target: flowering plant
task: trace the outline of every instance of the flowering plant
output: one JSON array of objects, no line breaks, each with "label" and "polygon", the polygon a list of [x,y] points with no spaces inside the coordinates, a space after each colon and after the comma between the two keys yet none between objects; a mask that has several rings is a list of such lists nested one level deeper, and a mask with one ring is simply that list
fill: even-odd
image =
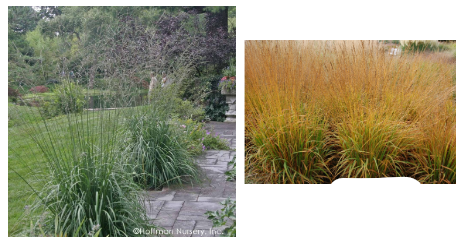
[{"label": "flowering plant", "polygon": [[45,86],[36,86],[32,88],[28,91],[35,93],[44,93],[48,91],[48,88]]},{"label": "flowering plant", "polygon": [[236,88],[236,77],[234,76],[228,78],[228,76],[226,76],[222,78],[218,85],[219,89],[224,90],[222,89],[229,90],[235,90]]},{"label": "flowering plant", "polygon": [[218,87],[221,90],[225,89],[226,90],[235,90],[236,88],[236,69],[235,60],[236,59],[232,58],[230,60],[230,65],[222,71],[222,72],[224,76],[220,81]]}]

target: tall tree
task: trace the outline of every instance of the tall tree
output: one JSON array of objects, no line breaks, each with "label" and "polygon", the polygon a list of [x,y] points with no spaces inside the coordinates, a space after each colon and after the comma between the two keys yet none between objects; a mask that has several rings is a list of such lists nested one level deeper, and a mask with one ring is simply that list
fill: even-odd
[{"label": "tall tree", "polygon": [[26,6],[9,6],[8,9],[8,26],[16,33],[21,34],[25,34],[29,31],[30,31],[34,30],[39,20],[40,20],[37,13],[32,7]]}]

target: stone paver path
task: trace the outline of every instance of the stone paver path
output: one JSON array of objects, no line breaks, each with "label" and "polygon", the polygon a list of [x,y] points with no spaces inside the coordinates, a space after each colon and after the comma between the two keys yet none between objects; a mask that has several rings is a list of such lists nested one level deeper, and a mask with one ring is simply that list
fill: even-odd
[{"label": "stone paver path", "polygon": [[[224,172],[228,170],[228,162],[232,160],[236,151],[209,150],[196,159],[206,177],[204,181],[198,185],[185,185],[181,187],[175,187],[165,188],[161,191],[149,191],[146,204],[147,214],[151,219],[154,219],[153,223],[166,229],[171,236],[181,237],[186,236],[190,237],[203,236],[219,236],[221,232],[225,227],[221,227],[212,229],[212,221],[208,220],[204,212],[220,210],[223,206],[219,203],[228,198],[235,200],[236,194],[236,183],[227,181]],[[234,149],[236,144],[235,129],[235,123],[209,122],[205,128],[213,127],[213,132],[228,141],[229,146]]]}]

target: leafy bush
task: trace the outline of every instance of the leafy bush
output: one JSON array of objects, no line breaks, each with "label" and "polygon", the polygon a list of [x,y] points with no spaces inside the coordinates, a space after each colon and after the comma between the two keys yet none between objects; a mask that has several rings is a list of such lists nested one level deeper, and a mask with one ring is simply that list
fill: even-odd
[{"label": "leafy bush", "polygon": [[221,236],[231,237],[235,237],[236,235],[236,201],[234,201],[229,198],[225,200],[220,203],[224,206],[221,210],[213,211],[209,211],[204,214],[208,216],[208,219],[212,221],[213,223],[213,227],[219,227],[227,224],[228,220],[229,220],[233,221],[232,225],[224,229]]},{"label": "leafy bush", "polygon": [[203,136],[203,144],[207,149],[224,150],[229,150],[230,148],[227,143],[225,139],[220,138],[220,135],[213,136],[213,131],[211,131],[205,130],[205,136]]},{"label": "leafy bush", "polygon": [[226,177],[227,176],[226,180],[228,181],[232,181],[235,182],[236,180],[236,156],[234,156],[233,160],[228,163],[228,166],[232,166],[232,169],[229,170],[225,172]]},{"label": "leafy bush", "polygon": [[48,88],[45,86],[36,86],[32,88],[29,91],[33,93],[44,93],[48,91]]},{"label": "leafy bush", "polygon": [[171,85],[171,86],[163,88],[155,88],[149,96],[149,102],[155,107],[159,107],[167,113],[170,117],[177,117],[183,119],[191,119],[197,121],[201,121],[205,118],[203,109],[199,106],[194,104],[189,101],[185,101],[178,97],[177,89],[175,85]]},{"label": "leafy bush", "polygon": [[198,176],[199,172],[196,163],[187,149],[185,139],[184,131],[177,129],[167,121],[166,115],[162,113],[155,107],[149,106],[145,106],[140,108],[136,108],[131,117],[126,121],[128,138],[126,145],[128,151],[132,152],[131,158],[133,163],[138,165],[136,169],[137,176],[136,179],[141,185],[147,188],[157,189],[165,185],[176,184],[181,184],[186,181],[198,181]]},{"label": "leafy bush", "polygon": [[77,113],[82,111],[86,103],[85,99],[84,94],[83,88],[74,82],[68,80],[64,80],[61,84],[56,85],[53,92],[55,93],[56,99],[48,106],[55,106],[55,110],[59,113],[67,114],[68,113]]},{"label": "leafy bush", "polygon": [[228,150],[230,149],[226,141],[219,136],[213,136],[213,131],[208,130],[204,129],[204,124],[200,122],[189,120],[177,120],[176,122],[186,137],[185,141],[187,142],[187,149],[196,155],[200,154],[204,151],[208,149],[223,150]]},{"label": "leafy bush", "polygon": [[207,98],[207,104],[205,108],[204,108],[206,116],[212,121],[216,121],[223,122],[226,118],[225,112],[228,111],[229,107],[226,103],[224,96],[220,94],[222,93],[218,89],[215,93],[214,90]]},{"label": "leafy bush", "polygon": [[197,121],[203,121],[205,117],[204,115],[204,111],[200,106],[196,106],[194,105],[189,101],[184,101],[176,97],[175,102],[177,105],[174,111],[173,111],[179,118],[186,119],[191,119]]},{"label": "leafy bush", "polygon": [[232,78],[230,77],[235,77],[236,75],[236,65],[235,58],[231,58],[229,62],[230,62],[228,67],[222,70],[222,74],[227,77]]},{"label": "leafy bush", "polygon": [[418,40],[411,40],[409,41],[405,41],[402,46],[402,50],[410,52],[414,52],[433,51],[441,51],[446,50],[449,48],[443,44],[439,44],[439,43],[434,41]]},{"label": "leafy bush", "polygon": [[10,87],[8,87],[8,96],[11,100],[11,101],[15,103],[16,102],[17,102],[18,97],[20,97],[21,96],[18,90],[14,89]]},{"label": "leafy bush", "polygon": [[182,82],[179,93],[181,97],[194,102],[196,104],[203,105],[205,114],[208,120],[214,121],[218,121],[222,122],[226,119],[225,113],[228,109],[228,105],[226,104],[224,96],[222,95],[218,86],[220,81],[221,75],[209,75],[207,76],[191,78]]}]

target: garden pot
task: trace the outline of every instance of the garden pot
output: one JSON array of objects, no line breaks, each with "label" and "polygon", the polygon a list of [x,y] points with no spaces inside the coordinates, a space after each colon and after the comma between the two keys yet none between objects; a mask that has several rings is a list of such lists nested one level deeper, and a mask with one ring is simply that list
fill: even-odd
[{"label": "garden pot", "polygon": [[221,90],[221,94],[226,96],[226,102],[229,106],[229,110],[225,113],[226,117],[226,120],[223,122],[236,122],[236,91],[234,90],[228,90],[224,88]]}]

